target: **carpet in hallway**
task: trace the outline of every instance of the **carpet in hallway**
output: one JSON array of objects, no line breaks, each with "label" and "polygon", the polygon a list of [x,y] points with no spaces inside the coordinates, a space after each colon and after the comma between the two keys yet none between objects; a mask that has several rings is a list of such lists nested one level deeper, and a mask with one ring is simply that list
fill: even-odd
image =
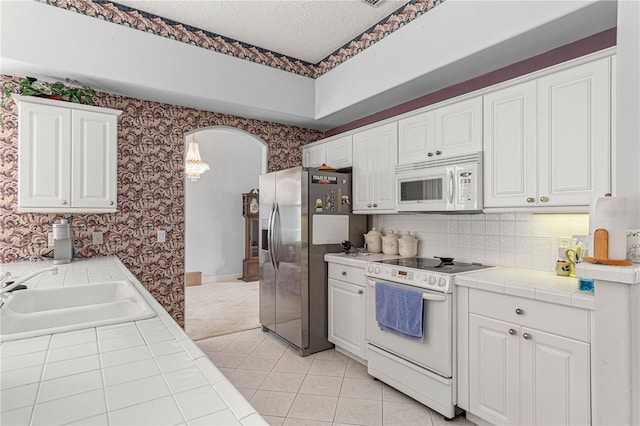
[{"label": "carpet in hallway", "polygon": [[259,297],[258,282],[245,282],[240,280],[231,282],[211,282],[196,286],[185,287],[185,331],[194,340],[198,340],[259,327]]}]

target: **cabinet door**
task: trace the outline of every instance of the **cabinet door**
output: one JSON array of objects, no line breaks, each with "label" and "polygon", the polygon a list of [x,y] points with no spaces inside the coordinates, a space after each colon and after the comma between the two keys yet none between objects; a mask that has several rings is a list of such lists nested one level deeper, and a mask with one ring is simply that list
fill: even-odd
[{"label": "cabinet door", "polygon": [[484,207],[505,207],[535,205],[536,195],[536,81],[531,81],[494,92],[484,96]]},{"label": "cabinet door", "polygon": [[326,164],[331,167],[338,169],[352,166],[352,136],[351,135],[330,141],[326,143]]},{"label": "cabinet door", "polygon": [[609,59],[606,58],[563,71],[539,79],[538,85],[539,97],[538,163],[539,177],[538,201],[543,205],[588,205],[593,197],[610,191],[610,80]]},{"label": "cabinet door", "polygon": [[450,156],[482,151],[482,97],[479,97],[455,103],[435,110],[436,134],[436,148],[435,155],[441,155]]},{"label": "cabinet door", "polygon": [[72,112],[72,143],[73,147],[72,162],[72,206],[84,208],[103,208],[116,209],[117,173],[117,117],[88,111],[77,110]]},{"label": "cabinet door", "polygon": [[320,167],[323,163],[326,164],[327,162],[326,153],[326,149],[325,144],[322,144],[307,148],[304,148],[303,153],[303,167]]},{"label": "cabinet door", "polygon": [[363,287],[342,281],[329,278],[328,281],[329,318],[328,323],[329,329],[328,333],[329,337],[329,341],[363,359],[366,359],[365,320],[365,289]]},{"label": "cabinet door", "polygon": [[[398,164],[406,164],[425,161],[434,156],[436,149],[435,144],[436,140],[435,131],[435,114],[432,110],[424,113],[403,119],[398,121]],[[442,147],[437,147],[440,152]]]},{"label": "cabinet door", "polygon": [[522,393],[522,424],[537,425],[590,425],[590,344],[535,330],[522,328],[523,333],[520,337],[521,347]]},{"label": "cabinet door", "polygon": [[19,208],[27,210],[34,208],[58,208],[67,209],[71,201],[71,111],[66,108],[20,102],[19,131],[19,150],[18,154],[19,166]]},{"label": "cabinet door", "polygon": [[371,174],[372,170],[371,162],[376,153],[374,148],[373,137],[373,133],[370,129],[353,135],[353,167],[352,171],[353,187],[353,210],[357,213],[370,213],[366,210],[372,210],[372,192],[373,182]]},{"label": "cabinet door", "polygon": [[478,416],[494,424],[519,424],[520,386],[519,361],[519,328],[508,323],[481,316],[469,314],[469,411]]},{"label": "cabinet door", "polygon": [[396,192],[394,174],[397,161],[397,123],[393,122],[373,129],[374,137],[374,146],[372,162],[373,164],[372,174],[373,180],[373,204],[374,210],[385,210],[388,212],[394,212],[396,201]]}]

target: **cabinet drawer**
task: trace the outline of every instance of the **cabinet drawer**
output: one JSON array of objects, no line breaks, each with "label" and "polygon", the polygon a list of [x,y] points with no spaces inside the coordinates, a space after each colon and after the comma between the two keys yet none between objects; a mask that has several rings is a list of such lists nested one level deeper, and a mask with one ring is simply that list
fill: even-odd
[{"label": "cabinet drawer", "polygon": [[364,286],[366,283],[364,273],[364,268],[360,268],[333,263],[329,263],[328,268],[328,277],[331,278],[349,282],[353,284]]},{"label": "cabinet drawer", "polygon": [[469,312],[512,323],[521,326],[533,328],[586,342],[590,342],[589,312],[581,309],[544,302],[536,300],[489,292],[474,289],[470,289],[469,296]]}]

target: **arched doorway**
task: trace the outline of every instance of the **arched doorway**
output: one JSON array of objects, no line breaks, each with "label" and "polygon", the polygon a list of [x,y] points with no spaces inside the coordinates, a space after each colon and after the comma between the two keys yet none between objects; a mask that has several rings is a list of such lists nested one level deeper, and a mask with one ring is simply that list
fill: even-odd
[{"label": "arched doorway", "polygon": [[185,180],[185,272],[202,272],[202,285],[185,288],[185,330],[195,340],[246,329],[257,325],[257,305],[255,321],[251,321],[253,306],[242,306],[253,298],[254,288],[257,298],[257,283],[244,283],[236,279],[242,275],[242,261],[244,257],[244,219],[242,215],[242,194],[258,188],[258,177],[267,170],[267,144],[253,134],[234,128],[223,126],[212,126],[195,130],[185,136],[185,152],[193,136],[197,139],[201,158],[209,164],[210,170],[203,173],[197,181]]}]

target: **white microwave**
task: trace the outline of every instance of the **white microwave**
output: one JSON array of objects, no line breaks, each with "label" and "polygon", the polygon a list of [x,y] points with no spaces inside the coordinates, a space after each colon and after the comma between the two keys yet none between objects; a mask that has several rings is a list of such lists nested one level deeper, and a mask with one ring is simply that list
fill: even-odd
[{"label": "white microwave", "polygon": [[398,165],[395,170],[395,177],[397,194],[396,209],[400,212],[453,212],[457,211],[478,212],[483,209],[482,186],[482,153],[472,154],[410,164]]}]

